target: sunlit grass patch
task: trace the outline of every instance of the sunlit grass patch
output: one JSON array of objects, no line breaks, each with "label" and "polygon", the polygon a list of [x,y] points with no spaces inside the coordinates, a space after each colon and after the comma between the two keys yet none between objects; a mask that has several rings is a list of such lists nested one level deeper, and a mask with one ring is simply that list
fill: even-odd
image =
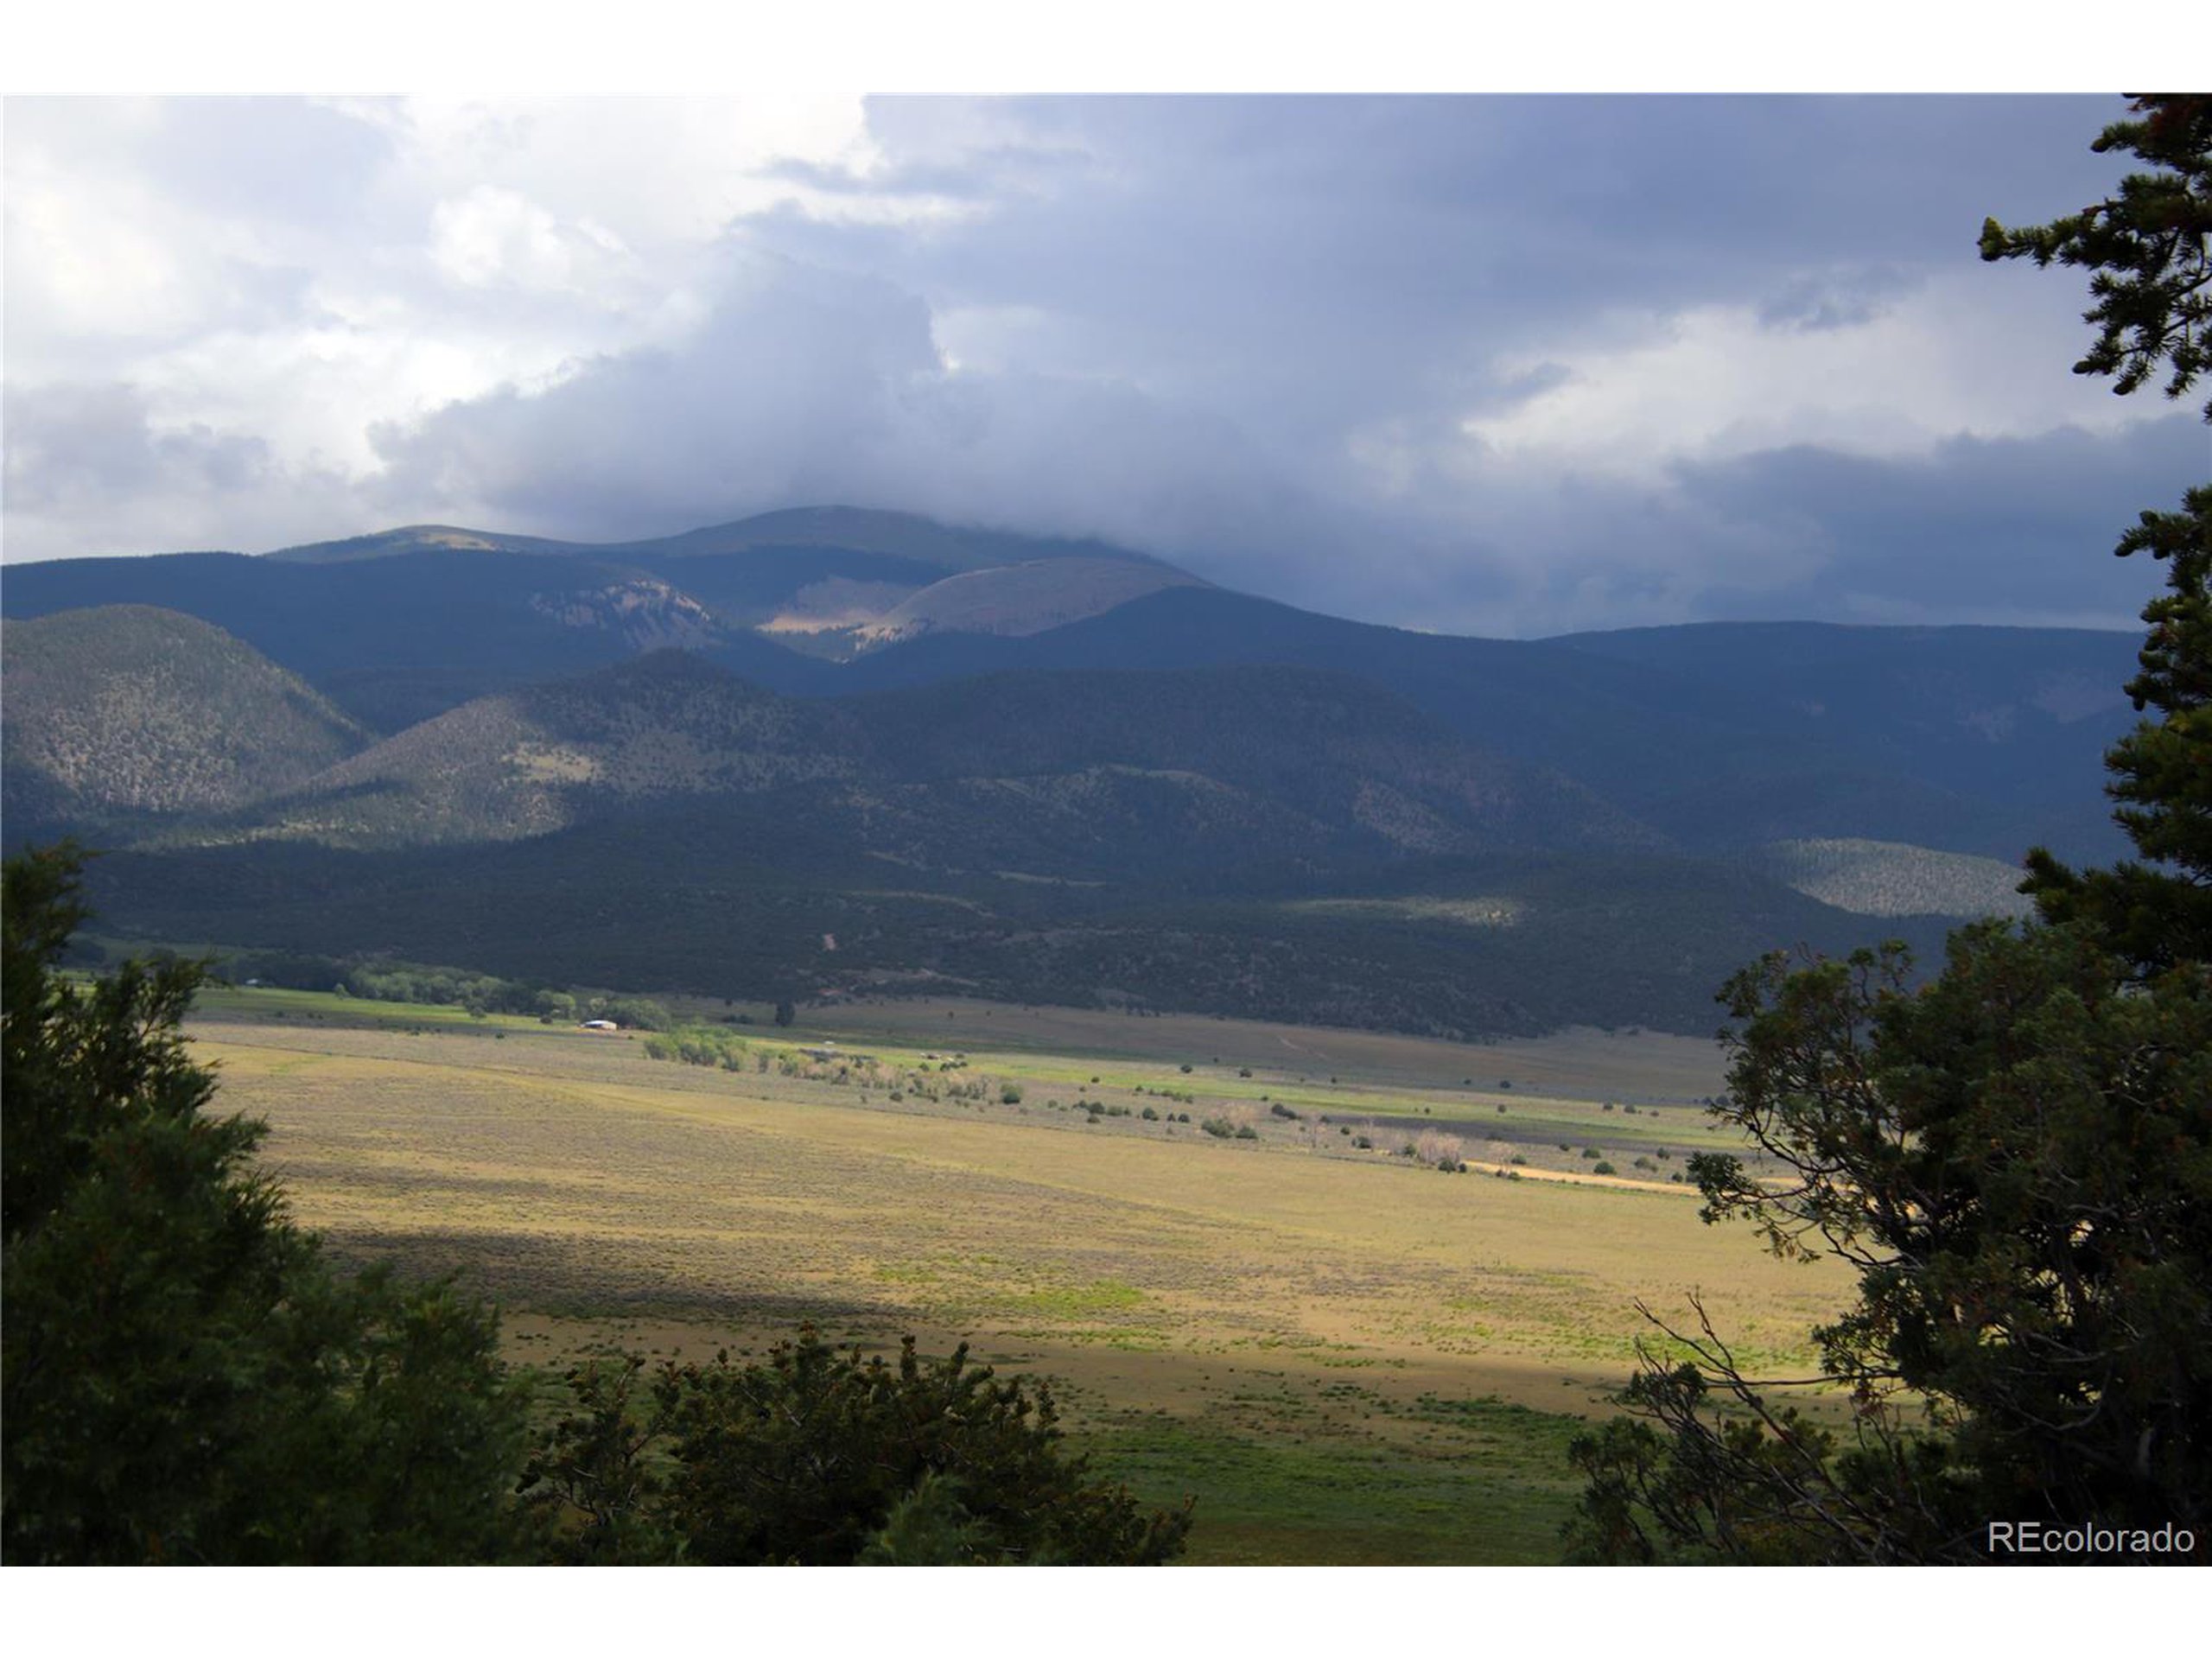
[{"label": "sunlit grass patch", "polygon": [[1312,1429],[1259,1433],[1155,1416],[1124,1421],[1078,1440],[1097,1466],[1150,1503],[1197,1499],[1188,1560],[1194,1564],[1547,1564],[1559,1560],[1558,1536],[1579,1489],[1566,1465],[1565,1445],[1584,1426],[1575,1418],[1501,1406],[1456,1416],[1432,1442],[1416,1444],[1368,1434]]}]

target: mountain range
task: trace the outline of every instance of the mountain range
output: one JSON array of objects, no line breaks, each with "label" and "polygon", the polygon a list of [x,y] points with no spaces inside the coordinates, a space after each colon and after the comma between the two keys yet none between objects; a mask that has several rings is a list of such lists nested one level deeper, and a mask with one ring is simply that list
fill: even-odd
[{"label": "mountain range", "polygon": [[1948,917],[2011,903],[2009,868],[2029,843],[2099,859],[2118,846],[2099,788],[2102,751],[2130,725],[2133,637],[2082,631],[1720,624],[1507,641],[1414,632],[1331,618],[1214,586],[1153,557],[1093,543],[964,530],[897,513],[820,507],[649,541],[594,545],[423,526],[262,556],[191,553],[9,566],[3,588],[5,836],[11,846],[67,832],[106,848],[93,892],[111,931],[185,944],[391,956],[547,980],[728,995],[859,995],[918,988],[1395,1027],[1468,1036],[1580,1022],[1708,1030],[1713,986],[1751,954],[1776,944],[1840,949],[1893,932],[1930,944]]}]

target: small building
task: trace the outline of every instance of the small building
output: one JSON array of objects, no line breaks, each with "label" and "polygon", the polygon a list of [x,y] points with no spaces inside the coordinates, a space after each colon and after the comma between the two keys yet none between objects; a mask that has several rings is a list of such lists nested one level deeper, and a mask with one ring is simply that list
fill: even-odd
[{"label": "small building", "polygon": [[602,1019],[593,1019],[581,1022],[581,1028],[596,1032],[614,1032],[620,1029],[618,1024],[611,1020]]}]

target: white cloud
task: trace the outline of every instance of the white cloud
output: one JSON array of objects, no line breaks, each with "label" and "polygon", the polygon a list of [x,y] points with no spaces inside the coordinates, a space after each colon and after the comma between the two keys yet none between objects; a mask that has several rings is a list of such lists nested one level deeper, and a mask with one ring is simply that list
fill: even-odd
[{"label": "white cloud", "polygon": [[432,214],[430,258],[450,280],[470,288],[508,287],[569,296],[611,308],[619,308],[634,264],[619,236],[588,219],[563,224],[547,210],[511,189],[479,185],[461,198],[439,202]]},{"label": "white cloud", "polygon": [[2062,342],[2079,303],[2059,287],[2003,281],[2021,273],[1974,270],[1932,276],[1915,290],[1843,325],[1811,329],[1777,327],[1752,305],[1708,305],[1643,321],[1635,343],[1603,349],[1526,350],[1500,360],[1502,374],[1554,373],[1551,388],[1498,414],[1473,416],[1462,428],[1499,465],[1591,468],[1650,482],[1682,458],[1714,459],[1808,442],[1883,457],[1925,454],[1952,436],[2025,437],[2064,424],[2110,432],[2166,413],[2155,402],[2122,402],[2100,385],[2055,377],[2051,351],[2023,349],[2023,340]]}]

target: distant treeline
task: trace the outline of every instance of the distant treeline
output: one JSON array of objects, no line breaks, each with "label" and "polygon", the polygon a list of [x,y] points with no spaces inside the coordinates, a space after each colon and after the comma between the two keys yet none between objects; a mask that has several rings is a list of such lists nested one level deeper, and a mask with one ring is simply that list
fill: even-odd
[{"label": "distant treeline", "polygon": [[286,952],[248,950],[226,956],[218,969],[234,984],[254,981],[264,985],[328,993],[378,1001],[459,1007],[476,1014],[499,1013],[537,1017],[544,1023],[564,1023],[586,1019],[607,1019],[627,1028],[662,1031],[675,1024],[668,1010],[656,1000],[506,978],[443,966]]},{"label": "distant treeline", "polygon": [[[1710,1034],[1717,1018],[1713,988],[1777,939],[1836,956],[1896,935],[1923,961],[1941,961],[1944,925],[1938,918],[1854,916],[1819,903],[1745,864],[1656,855],[1452,857],[1321,884],[1259,878],[1225,895],[1140,885],[1093,888],[948,876],[949,895],[884,890],[830,868],[812,887],[741,861],[720,837],[725,824],[671,810],[660,838],[550,836],[501,851],[501,865],[424,855],[395,855],[372,867],[319,848],[257,848],[254,862],[117,852],[88,872],[88,896],[155,938],[224,940],[240,963],[277,953],[326,960],[321,988],[332,988],[358,964],[382,975],[407,962],[468,965],[456,979],[510,978],[529,988],[518,1011],[534,1015],[537,989],[613,986],[657,1000],[679,995],[752,1003],[951,983],[974,997],[1393,1030],[1470,1040],[1589,1025]],[[673,870],[663,842],[681,840],[733,860],[711,887]],[[1439,907],[1480,899],[1517,906],[1514,925],[1467,925]],[[1322,894],[1361,904],[1320,910],[1310,901]],[[581,863],[594,879],[579,884],[564,873]],[[1408,909],[1366,901],[1418,900]]]}]

